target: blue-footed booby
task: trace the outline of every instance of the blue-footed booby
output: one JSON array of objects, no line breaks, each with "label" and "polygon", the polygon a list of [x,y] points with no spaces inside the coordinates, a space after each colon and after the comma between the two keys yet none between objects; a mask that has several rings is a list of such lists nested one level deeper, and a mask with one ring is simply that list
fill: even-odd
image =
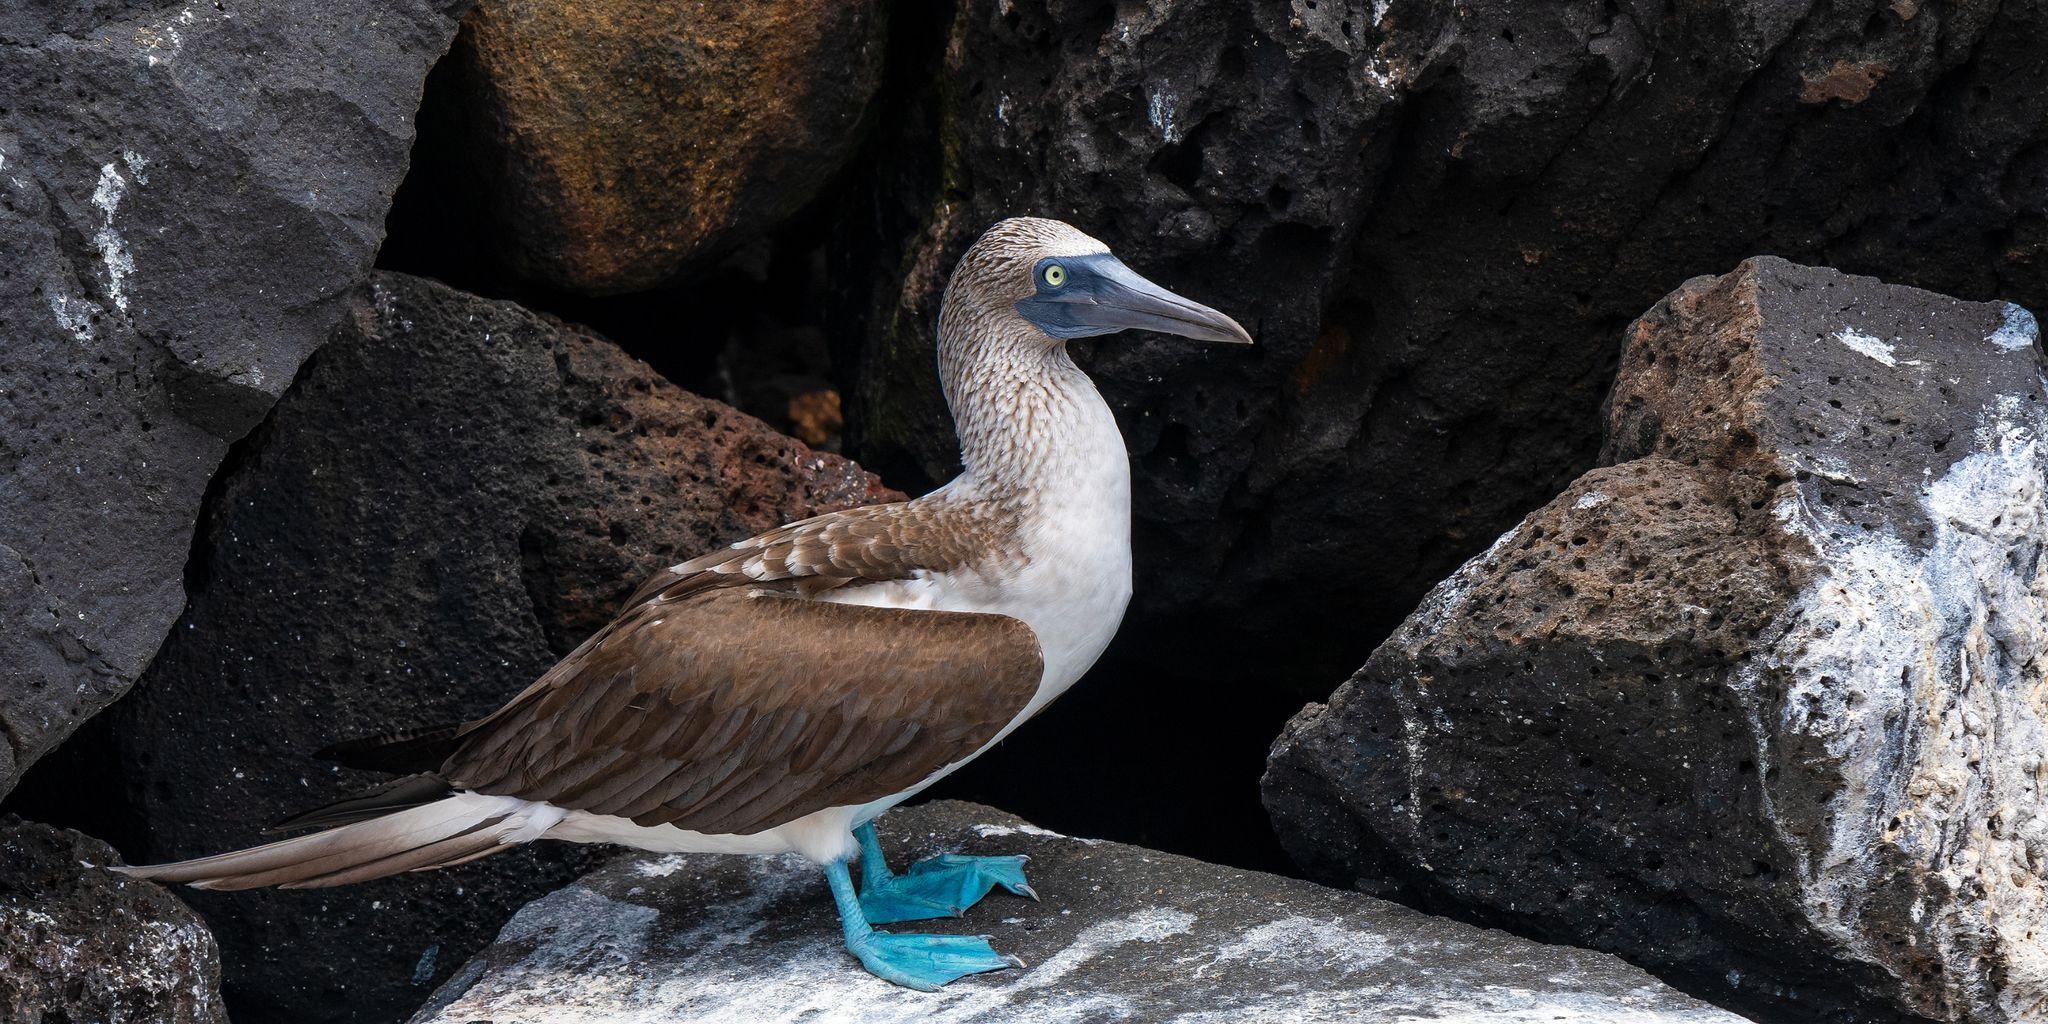
[{"label": "blue-footed booby", "polygon": [[[345,763],[416,774],[285,823],[321,830],[246,850],[126,871],[138,876],[214,889],[324,887],[464,862],[540,838],[617,844],[649,851],[803,855],[824,868],[848,950],[875,976],[927,991],[969,974],[1023,965],[981,937],[884,933],[872,925],[960,914],[996,886],[1034,899],[1019,857],[938,856],[893,874],[876,842],[873,820],[985,751],[1068,689],[1097,660],[1118,627],[1131,594],[1129,459],[1112,412],[1068,353],[1066,341],[1137,328],[1215,342],[1251,343],[1234,319],[1147,282],[1090,236],[1054,219],[1016,218],[995,224],[963,256],[942,297],[937,365],[960,442],[962,474],[916,500],[844,510],[796,522],[664,570],[633,594],[621,614],[497,711],[477,720],[339,744],[328,753]],[[859,859],[857,891],[847,863]]]}]

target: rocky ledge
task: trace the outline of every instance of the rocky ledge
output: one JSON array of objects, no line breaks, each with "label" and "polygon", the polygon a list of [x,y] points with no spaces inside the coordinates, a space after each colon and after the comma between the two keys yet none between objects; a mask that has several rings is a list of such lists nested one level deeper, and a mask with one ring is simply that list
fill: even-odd
[{"label": "rocky ledge", "polygon": [[1027,969],[963,979],[936,995],[897,988],[861,972],[841,947],[838,926],[817,871],[800,859],[630,855],[521,910],[493,944],[444,985],[412,1024],[686,1021],[699,1022],[998,1022],[1142,1020],[1183,1022],[1334,1021],[1599,1022],[1737,1024],[1743,1019],[1680,994],[1611,956],[1546,945],[1428,916],[1370,897],[1104,841],[1065,837],[980,805],[948,801],[899,810],[880,829],[895,864],[940,852],[1025,853],[1041,903],[995,894],[957,920],[891,926],[890,930],[988,934],[997,948],[1024,958]]}]

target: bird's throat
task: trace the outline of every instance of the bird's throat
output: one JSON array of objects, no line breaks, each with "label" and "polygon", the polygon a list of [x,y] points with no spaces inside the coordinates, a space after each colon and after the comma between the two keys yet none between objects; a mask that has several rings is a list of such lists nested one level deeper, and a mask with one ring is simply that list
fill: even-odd
[{"label": "bird's throat", "polygon": [[1076,488],[1106,488],[1128,493],[1128,457],[1112,413],[1086,374],[1074,363],[1065,345],[1027,336],[1032,329],[1020,322],[1019,329],[991,332],[990,336],[963,344],[941,346],[941,374],[959,440],[964,471],[985,492],[1010,493],[1054,500]]}]

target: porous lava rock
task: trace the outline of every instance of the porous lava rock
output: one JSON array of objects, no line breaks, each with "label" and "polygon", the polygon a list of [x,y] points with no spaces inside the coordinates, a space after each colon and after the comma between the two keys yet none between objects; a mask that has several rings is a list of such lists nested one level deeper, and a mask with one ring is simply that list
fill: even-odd
[{"label": "porous lava rock", "polygon": [[1772,1019],[2022,1022],[2048,1011],[2048,711],[2040,676],[2048,660],[2048,409],[2035,319],[2018,305],[1967,301],[1761,257],[1723,277],[1690,280],[1630,327],[1608,418],[1603,461],[1442,583],[1327,704],[1305,708],[1274,745],[1263,791],[1284,846],[1312,876],[1623,955],[1699,992],[1739,1002]]},{"label": "porous lava rock", "polygon": [[0,666],[0,796],[83,721],[125,692],[147,664],[183,604],[182,573],[203,494],[231,444],[256,424],[339,320],[376,251],[387,206],[405,168],[424,77],[451,40],[466,0],[269,0],[254,3],[9,4],[0,14],[0,327]]},{"label": "porous lava rock", "polygon": [[1138,580],[1130,627],[1152,679],[1296,680],[1305,698],[1357,664],[1435,582],[1594,463],[1619,330],[1680,282],[1768,252],[1973,298],[2048,302],[2048,22],[2038,2],[1944,6],[1903,0],[1740,0],[1702,5],[1396,0],[1171,0],[1125,5],[962,0],[917,119],[880,153],[876,187],[848,209],[835,272],[860,314],[841,338],[849,453],[896,483],[948,476],[956,455],[930,367],[939,292],[963,249],[995,219],[1024,213],[1064,218],[1108,243],[1137,271],[1239,318],[1259,340],[1248,352],[1138,335],[1080,343],[1083,359],[1116,411],[1134,456]]},{"label": "porous lava rock", "polygon": [[708,5],[688,0],[482,0],[468,17],[445,70],[437,75],[431,116],[450,131],[425,151],[446,186],[438,200],[464,204],[475,217],[468,228],[497,243],[473,250],[526,281],[591,295],[635,291],[667,284],[775,228],[816,196],[851,156],[882,74],[886,20],[881,0],[745,0]]},{"label": "porous lava rock", "polygon": [[110,846],[82,834],[8,817],[0,820],[0,1016],[13,1024],[227,1024],[220,997],[219,956],[212,937],[198,915],[157,885],[124,877],[106,869],[120,860]]},{"label": "porous lava rock", "polygon": [[[108,715],[115,794],[140,832],[136,857],[183,858],[255,843],[263,826],[375,780],[314,759],[312,751],[343,738],[477,716],[507,700],[595,629],[646,574],[712,547],[819,511],[899,497],[842,457],[814,452],[730,408],[681,391],[591,332],[417,278],[381,273],[353,297],[349,318],[219,480],[198,540],[191,604],[141,684]],[[389,1021],[409,1011],[523,903],[569,879],[583,862],[576,847],[545,843],[457,868],[329,891],[190,894],[221,938],[229,997],[240,1022]]]},{"label": "porous lava rock", "polygon": [[799,858],[628,855],[519,911],[496,941],[438,991],[412,1024],[555,1020],[607,1022],[686,1020],[703,1024],[787,1024],[858,1019],[876,1024],[1024,1024],[1131,1020],[1172,1024],[1336,1024],[1340,1022],[1452,1020],[1474,1024],[1517,1024],[1533,1020],[1662,1024],[1742,1024],[1742,1018],[1688,998],[1610,956],[1538,943],[1418,913],[1382,901],[1273,875],[1235,870],[1138,847],[1064,836],[987,807],[947,800],[892,812],[878,823],[885,848],[897,865],[940,852],[1024,854],[1040,903],[996,893],[959,918],[890,927],[889,931],[989,935],[995,948],[1022,957],[1026,968],[963,978],[934,995],[896,987],[864,973],[842,946],[839,926],[817,868]]}]

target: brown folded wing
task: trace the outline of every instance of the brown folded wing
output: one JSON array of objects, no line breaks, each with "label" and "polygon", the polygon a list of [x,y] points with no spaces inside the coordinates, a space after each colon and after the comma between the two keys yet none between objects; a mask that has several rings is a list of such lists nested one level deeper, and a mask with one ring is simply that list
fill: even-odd
[{"label": "brown folded wing", "polygon": [[628,601],[629,608],[660,595],[673,599],[717,587],[746,583],[784,583],[796,593],[812,595],[852,583],[908,579],[918,572],[952,571],[977,559],[999,560],[1017,557],[1003,542],[1014,534],[1014,510],[1000,502],[940,502],[924,500],[846,509],[789,524],[720,549],[654,575]]},{"label": "brown folded wing", "polygon": [[544,801],[565,807],[714,834],[753,834],[828,807],[864,803],[903,790],[985,745],[1030,701],[1043,671],[1039,645],[1028,625],[1001,615],[874,608],[764,595],[746,587],[722,587],[634,606],[498,712],[465,728],[460,746],[441,771],[458,788]]}]

